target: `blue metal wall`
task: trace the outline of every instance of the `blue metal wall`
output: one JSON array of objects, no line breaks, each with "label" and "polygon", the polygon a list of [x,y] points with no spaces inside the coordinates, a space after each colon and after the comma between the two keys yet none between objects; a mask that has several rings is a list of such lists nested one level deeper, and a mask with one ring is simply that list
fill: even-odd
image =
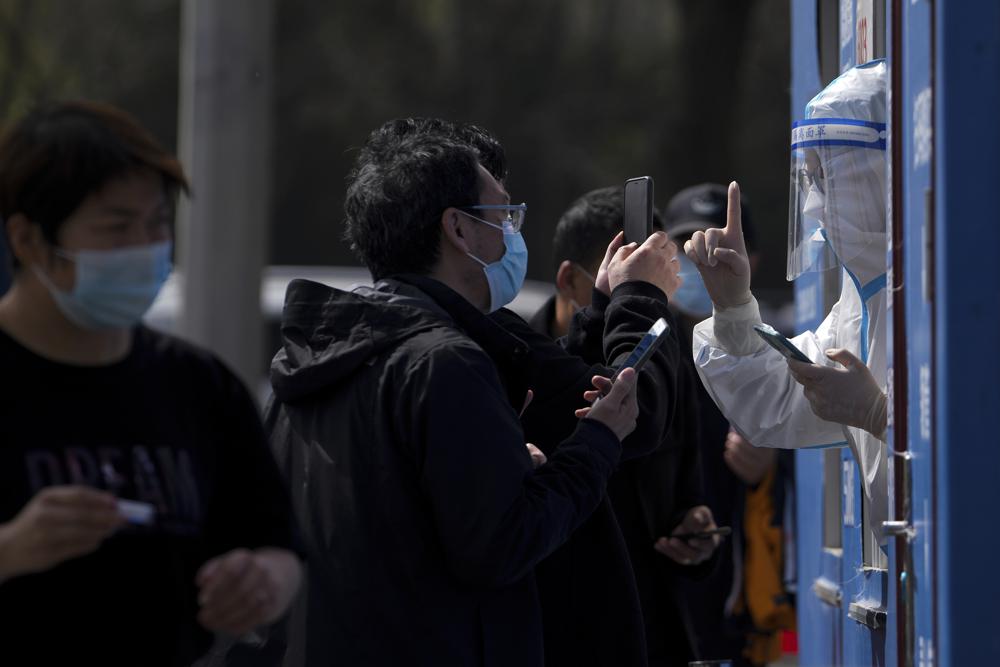
[{"label": "blue metal wall", "polygon": [[[899,126],[891,128],[891,142],[900,148],[898,184],[904,235],[893,242],[903,245],[903,290],[897,297],[905,308],[906,348],[891,350],[890,359],[905,360],[907,401],[905,421],[909,454],[912,513],[894,512],[898,519],[912,518],[914,528],[912,570],[901,578],[892,551],[890,576],[883,580],[890,614],[887,637],[847,618],[845,609],[853,596],[876,591],[881,574],[859,573],[860,537],[845,516],[842,561],[822,547],[822,453],[809,451],[797,453],[800,647],[802,665],[904,664],[905,655],[897,655],[896,644],[907,610],[914,620],[913,656],[916,667],[1000,664],[1000,583],[991,570],[1000,548],[993,510],[1000,505],[1000,447],[993,426],[1000,411],[1000,356],[993,350],[1000,333],[1000,208],[994,201],[1000,184],[1000,4],[997,0],[904,0],[898,3],[901,48],[891,66],[898,77]],[[820,89],[816,51],[816,0],[792,0],[792,118],[801,117],[804,103]],[[799,328],[812,328],[822,317],[822,285],[816,275],[795,284]],[[853,0],[840,0],[841,50],[841,70],[853,65]],[[822,604],[810,589],[818,577],[843,585],[843,609]],[[843,502],[861,506],[856,474],[845,482]],[[913,591],[912,608],[899,609],[894,604],[897,582]]]},{"label": "blue metal wall", "polygon": [[1000,400],[1000,356],[995,349],[1000,333],[1000,214],[997,203],[1000,181],[1000,2],[993,0],[938,1],[934,5],[935,38],[933,163],[935,187],[934,202],[934,395],[935,419],[932,427],[936,456],[936,502],[937,663],[944,666],[1000,665],[1000,582],[994,570],[1000,546],[996,512],[1000,505],[1000,443],[996,437]]}]

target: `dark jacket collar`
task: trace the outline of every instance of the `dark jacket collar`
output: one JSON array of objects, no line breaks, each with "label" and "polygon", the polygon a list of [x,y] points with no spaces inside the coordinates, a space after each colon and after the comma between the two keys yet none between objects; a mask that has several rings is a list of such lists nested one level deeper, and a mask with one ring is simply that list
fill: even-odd
[{"label": "dark jacket collar", "polygon": [[552,337],[552,326],[555,319],[556,296],[552,295],[543,305],[531,318],[528,323],[534,330],[549,337]]},{"label": "dark jacket collar", "polygon": [[429,308],[440,312],[449,318],[493,360],[501,380],[505,385],[511,405],[517,410],[522,410],[527,390],[533,385],[532,350],[523,340],[510,333],[479,310],[459,294],[446,285],[429,277],[412,274],[399,274],[379,281],[375,286],[376,290],[400,291],[414,295],[402,285],[415,288],[430,298]]}]

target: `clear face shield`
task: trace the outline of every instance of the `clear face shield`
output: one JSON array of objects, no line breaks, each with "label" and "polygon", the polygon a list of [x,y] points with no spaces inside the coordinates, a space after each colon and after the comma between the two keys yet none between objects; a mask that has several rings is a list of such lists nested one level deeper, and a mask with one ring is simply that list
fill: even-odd
[{"label": "clear face shield", "polygon": [[787,278],[793,280],[805,272],[825,270],[850,263],[865,252],[871,250],[884,252],[885,234],[886,124],[850,119],[818,118],[795,122],[792,127]]}]

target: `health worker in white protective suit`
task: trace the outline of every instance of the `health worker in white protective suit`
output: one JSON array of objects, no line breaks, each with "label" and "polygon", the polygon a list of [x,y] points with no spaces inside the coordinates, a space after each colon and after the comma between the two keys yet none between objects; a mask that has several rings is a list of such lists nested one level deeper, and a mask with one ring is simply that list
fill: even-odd
[{"label": "health worker in white protective suit", "polygon": [[752,327],[761,323],[758,305],[750,290],[750,272],[741,229],[738,186],[733,182],[729,192],[729,215],[726,228],[698,232],[685,245],[685,253],[697,265],[713,302],[713,316],[697,325],[692,339],[695,363],[706,388],[733,427],[756,446],[787,448],[850,446],[860,465],[872,537],[883,543],[882,522],[887,518],[886,377],[886,104],[887,66],[880,60],[848,70],[807,104],[806,119],[792,125],[793,153],[787,278],[791,281],[805,272],[843,266],[841,296],[817,330],[802,333],[791,340],[813,363],[789,361],[765,343]]}]

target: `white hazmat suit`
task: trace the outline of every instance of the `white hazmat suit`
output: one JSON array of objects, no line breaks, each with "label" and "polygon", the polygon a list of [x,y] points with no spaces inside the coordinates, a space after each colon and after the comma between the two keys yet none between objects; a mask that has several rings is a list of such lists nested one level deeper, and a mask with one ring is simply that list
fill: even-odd
[{"label": "white hazmat suit", "polygon": [[[793,185],[789,257],[789,279],[804,271],[826,268],[830,257],[844,268],[840,299],[815,331],[807,331],[790,340],[816,364],[833,365],[824,352],[831,348],[844,348],[864,361],[884,393],[886,385],[886,173],[885,139],[887,67],[879,61],[850,70],[834,81],[807,105],[807,118],[793,129],[793,148],[798,156]],[[756,446],[787,448],[850,446],[859,464],[874,538],[883,543],[882,524],[888,509],[886,443],[868,431],[820,419],[814,414],[800,384],[793,379],[784,358],[757,336],[752,327],[761,322],[757,302],[751,295],[749,303],[714,310],[712,317],[695,326],[692,351],[698,372],[710,395],[738,432]],[[852,127],[871,136],[851,137]]]}]

